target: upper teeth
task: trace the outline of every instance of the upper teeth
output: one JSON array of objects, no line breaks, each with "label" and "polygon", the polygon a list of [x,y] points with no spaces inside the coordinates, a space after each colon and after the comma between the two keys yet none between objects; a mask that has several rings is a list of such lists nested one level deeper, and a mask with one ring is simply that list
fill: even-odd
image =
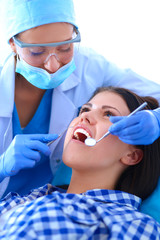
[{"label": "upper teeth", "polygon": [[74,135],[78,140],[79,138],[77,133],[81,133],[85,135],[86,135],[87,139],[89,137],[91,137],[87,131],[83,129],[79,128],[80,129],[76,129],[74,133]]}]

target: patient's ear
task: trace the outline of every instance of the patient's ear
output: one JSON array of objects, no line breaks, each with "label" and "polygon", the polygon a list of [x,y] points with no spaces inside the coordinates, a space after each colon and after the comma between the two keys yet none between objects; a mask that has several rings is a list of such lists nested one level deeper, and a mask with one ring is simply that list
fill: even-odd
[{"label": "patient's ear", "polygon": [[127,165],[129,166],[138,164],[142,159],[143,157],[143,151],[140,149],[133,147],[133,149],[126,154],[126,155],[121,158],[121,163],[125,164],[123,165]]}]

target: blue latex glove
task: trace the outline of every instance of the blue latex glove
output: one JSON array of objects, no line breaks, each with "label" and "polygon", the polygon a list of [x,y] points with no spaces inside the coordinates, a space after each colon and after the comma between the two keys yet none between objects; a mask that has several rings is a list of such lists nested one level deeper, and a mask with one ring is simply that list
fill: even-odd
[{"label": "blue latex glove", "polygon": [[160,135],[160,108],[155,109],[157,110],[143,110],[130,117],[118,117],[120,116],[114,117],[110,117],[110,122],[114,123],[109,129],[109,130],[113,135],[117,135],[121,141],[122,141],[128,144],[139,145],[147,145],[153,143]]},{"label": "blue latex glove", "polygon": [[46,143],[50,141],[54,140],[58,138],[58,134],[37,134],[29,135],[25,134],[27,135],[16,135],[7,150],[2,155],[0,158],[0,181],[1,181],[6,177],[15,175],[22,169],[27,168],[31,168],[35,166],[36,162],[40,161],[41,155],[40,153],[45,154],[43,155],[49,156],[50,154],[50,150]]}]

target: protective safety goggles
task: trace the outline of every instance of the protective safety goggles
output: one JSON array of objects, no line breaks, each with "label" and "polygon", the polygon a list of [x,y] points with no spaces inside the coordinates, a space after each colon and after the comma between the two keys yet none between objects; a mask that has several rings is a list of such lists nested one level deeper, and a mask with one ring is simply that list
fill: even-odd
[{"label": "protective safety goggles", "polygon": [[39,44],[35,44],[25,43],[21,41],[16,37],[14,35],[13,39],[15,43],[18,47],[18,52],[22,58],[26,60],[29,64],[38,65],[45,63],[49,58],[50,56],[55,55],[58,61],[63,62],[61,63],[65,64],[72,60],[73,54],[73,43],[77,43],[81,41],[81,38],[80,33],[77,28],[76,31],[74,31],[72,39],[70,40],[59,42],[51,43]]}]

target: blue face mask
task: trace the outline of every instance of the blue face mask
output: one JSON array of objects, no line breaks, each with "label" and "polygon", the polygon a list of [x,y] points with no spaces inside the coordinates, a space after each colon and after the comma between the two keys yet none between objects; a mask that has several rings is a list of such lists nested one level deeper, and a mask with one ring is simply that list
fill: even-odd
[{"label": "blue face mask", "polygon": [[70,62],[59,69],[54,73],[53,74],[49,74],[46,70],[32,66],[27,63],[22,59],[19,60],[17,57],[16,72],[20,74],[29,82],[36,87],[42,89],[50,89],[55,88],[65,81],[65,79],[69,77],[72,72],[76,69],[75,63],[73,59]]}]

